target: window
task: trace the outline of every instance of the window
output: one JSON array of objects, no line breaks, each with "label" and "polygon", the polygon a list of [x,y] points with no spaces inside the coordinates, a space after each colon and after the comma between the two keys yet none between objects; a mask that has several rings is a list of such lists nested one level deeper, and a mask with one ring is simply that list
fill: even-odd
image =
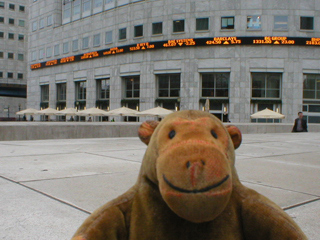
[{"label": "window", "polygon": [[46,57],[48,58],[52,57],[52,47],[47,47],[46,52]]},{"label": "window", "polygon": [[279,94],[281,94],[280,89],[281,91],[280,83],[281,85],[281,74],[279,73],[252,73],[252,98],[275,98],[280,99],[281,95]]},{"label": "window", "polygon": [[152,33],[153,35],[162,34],[163,32],[162,26],[162,22],[155,22],[157,23],[152,23]]},{"label": "window", "polygon": [[69,3],[65,3],[63,6],[63,23],[67,23],[70,22],[71,14],[71,2],[67,2]]},{"label": "window", "polygon": [[95,14],[102,11],[103,9],[103,0],[93,0],[93,14]]},{"label": "window", "polygon": [[76,86],[76,100],[86,100],[86,81],[78,81],[80,82],[75,82]]},{"label": "window", "polygon": [[39,50],[39,59],[43,59],[45,57],[45,53],[44,48],[40,49]]},{"label": "window", "polygon": [[41,102],[49,102],[49,85],[42,85],[40,86],[41,90]]},{"label": "window", "polygon": [[91,13],[91,1],[93,0],[83,0],[82,11],[82,17],[86,17],[90,15]]},{"label": "window", "polygon": [[232,16],[227,16],[225,17],[221,17],[221,29],[223,30],[234,29],[235,25],[234,27],[234,17]]},{"label": "window", "polygon": [[78,48],[78,44],[79,46],[78,41],[79,43],[78,39],[76,39],[72,41],[72,51],[78,51],[79,47]]},{"label": "window", "polygon": [[103,1],[104,0],[94,0],[94,8],[97,8],[102,7]]},{"label": "window", "polygon": [[60,83],[58,84],[57,85],[57,100],[58,102],[65,101],[66,101],[66,83]]},{"label": "window", "polygon": [[15,10],[15,4],[9,3],[9,9],[11,10]]},{"label": "window", "polygon": [[53,22],[53,18],[52,15],[49,15],[47,18],[47,26],[51,26]]},{"label": "window", "polygon": [[126,38],[126,28],[121,28],[123,29],[119,29],[119,40],[125,40]]},{"label": "window", "polygon": [[122,79],[124,79],[125,89],[125,98],[139,98],[140,96],[140,77],[138,76],[134,76],[130,77],[126,77]]},{"label": "window", "polygon": [[24,39],[24,35],[23,34],[19,34],[18,36],[18,40],[19,40],[23,41]]},{"label": "window", "polygon": [[159,74],[161,75],[157,75],[157,89],[158,87],[157,94],[158,98],[156,100],[157,105],[162,107],[165,108],[173,110],[179,110],[180,104],[179,98],[180,96],[180,74]]},{"label": "window", "polygon": [[1,1],[0,4],[0,8],[5,8],[5,2]]},{"label": "window", "polygon": [[304,75],[303,90],[303,98],[306,99],[311,99],[316,100],[314,99],[320,100],[320,75],[312,74],[306,74]]},{"label": "window", "polygon": [[166,97],[164,98],[170,97],[168,98],[172,97],[176,98],[180,96],[180,74],[160,74],[162,75],[158,75],[158,97],[161,98]]},{"label": "window", "polygon": [[0,38],[4,38],[4,32],[0,32]]},{"label": "window", "polygon": [[184,20],[176,20],[174,21],[173,22],[173,32],[184,32]]},{"label": "window", "polygon": [[46,19],[42,18],[41,18],[39,22],[39,29],[40,29],[44,28],[45,24],[44,20]]},{"label": "window", "polygon": [[105,39],[105,43],[108,44],[113,42],[112,31],[108,31],[107,33],[106,31]]},{"label": "window", "polygon": [[63,42],[63,54],[65,54],[69,52],[69,42],[65,42],[64,44]]},{"label": "window", "polygon": [[0,17],[0,23],[4,23],[4,17]]},{"label": "window", "polygon": [[19,5],[19,11],[24,12],[25,12],[25,6],[21,5]]},{"label": "window", "polygon": [[37,22],[36,21],[32,23],[32,31],[36,31],[37,29]]},{"label": "window", "polygon": [[13,73],[12,72],[8,72],[7,74],[7,78],[13,78]]},{"label": "window", "polygon": [[24,54],[20,54],[19,52],[18,56],[18,60],[19,60],[23,61],[24,59]]},{"label": "window", "polygon": [[0,58],[4,58],[4,53],[0,51]]},{"label": "window", "polygon": [[209,18],[197,18],[196,21],[196,31],[204,31],[209,30]]},{"label": "window", "polygon": [[89,48],[89,37],[84,37],[82,40],[82,49],[86,49]]},{"label": "window", "polygon": [[0,78],[3,78],[3,72],[0,72]]},{"label": "window", "polygon": [[14,53],[9,52],[7,55],[8,57],[8,59],[14,59]]},{"label": "window", "polygon": [[95,47],[100,46],[100,32],[99,34],[95,34],[93,37],[93,46]]},{"label": "window", "polygon": [[22,27],[25,27],[25,21],[23,20],[19,20],[18,25]]},{"label": "window", "polygon": [[274,16],[274,30],[288,30],[288,16]]},{"label": "window", "polygon": [[229,78],[230,74],[228,73],[203,73],[202,76],[202,97],[217,98],[227,98],[229,95]]},{"label": "window", "polygon": [[37,58],[37,52],[36,51],[32,51],[31,56],[31,61],[35,61]]},{"label": "window", "polygon": [[54,55],[56,56],[60,55],[60,45],[58,44],[54,46]]},{"label": "window", "polygon": [[261,30],[261,16],[247,16],[247,29],[250,30]]},{"label": "window", "polygon": [[8,39],[14,39],[14,33],[8,33]]},{"label": "window", "polygon": [[101,79],[97,80],[97,88],[98,94],[97,92],[98,99],[102,100],[107,99],[111,98],[110,97],[110,79],[106,78],[108,79]]},{"label": "window", "polygon": [[109,10],[115,7],[116,3],[115,2],[117,1],[113,0],[105,0],[104,3],[105,1],[104,5],[105,3],[105,10]]},{"label": "window", "polygon": [[134,37],[142,37],[143,35],[143,25],[138,25],[134,27]]},{"label": "window", "polygon": [[312,17],[300,17],[300,29],[303,30],[314,30],[314,18]]},{"label": "window", "polygon": [[18,79],[23,79],[23,73],[18,73],[17,75]]},{"label": "window", "polygon": [[110,104],[110,79],[108,78],[103,78],[99,79],[96,79],[97,83],[96,85],[97,87],[97,97],[98,101],[96,101],[96,107],[98,107],[100,109],[104,109],[109,110]]},{"label": "window", "polygon": [[13,18],[9,18],[9,24],[14,25],[14,21],[15,22]]},{"label": "window", "polygon": [[75,0],[73,3],[73,20],[81,19],[80,18],[81,8],[81,0]]}]

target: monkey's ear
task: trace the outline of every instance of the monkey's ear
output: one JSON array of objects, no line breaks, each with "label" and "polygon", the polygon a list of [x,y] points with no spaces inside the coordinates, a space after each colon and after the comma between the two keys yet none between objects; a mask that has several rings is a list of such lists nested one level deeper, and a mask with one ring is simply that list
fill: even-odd
[{"label": "monkey's ear", "polygon": [[157,121],[148,120],[144,122],[140,125],[138,132],[139,137],[141,141],[147,145],[148,145],[151,137],[156,127],[158,126],[159,122]]},{"label": "monkey's ear", "polygon": [[234,149],[237,149],[241,144],[242,140],[242,136],[241,132],[236,126],[232,125],[228,125],[227,127],[226,125],[227,131],[228,131],[233,143],[234,147]]}]

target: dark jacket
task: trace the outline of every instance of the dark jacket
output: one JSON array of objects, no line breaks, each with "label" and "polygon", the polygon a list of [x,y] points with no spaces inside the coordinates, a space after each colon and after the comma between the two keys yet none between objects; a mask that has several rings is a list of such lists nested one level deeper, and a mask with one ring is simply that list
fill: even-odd
[{"label": "dark jacket", "polygon": [[[303,128],[302,132],[308,132],[307,125],[307,123],[305,119],[301,119],[302,123],[302,128]],[[293,129],[292,127],[292,132],[298,132],[297,129],[298,122],[299,118],[296,118],[294,124]]]}]

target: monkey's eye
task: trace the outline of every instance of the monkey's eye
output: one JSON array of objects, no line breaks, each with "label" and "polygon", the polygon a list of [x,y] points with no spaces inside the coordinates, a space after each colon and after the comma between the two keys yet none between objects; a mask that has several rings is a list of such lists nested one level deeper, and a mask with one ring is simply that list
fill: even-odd
[{"label": "monkey's eye", "polygon": [[211,130],[211,133],[214,138],[217,139],[218,137],[215,131],[213,130]]},{"label": "monkey's eye", "polygon": [[175,130],[171,130],[169,133],[169,138],[172,139],[176,134]]}]

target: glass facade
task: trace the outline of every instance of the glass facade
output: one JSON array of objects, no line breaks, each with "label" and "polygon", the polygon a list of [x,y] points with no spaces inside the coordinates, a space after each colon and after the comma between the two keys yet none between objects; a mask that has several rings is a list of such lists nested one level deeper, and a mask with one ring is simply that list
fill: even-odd
[{"label": "glass facade", "polygon": [[283,74],[277,73],[252,73],[252,98],[263,98],[280,99],[281,95],[281,75]]},{"label": "glass facade", "polygon": [[203,73],[202,76],[202,97],[219,98],[227,98],[229,95],[229,73]]},{"label": "glass facade", "polygon": [[247,29],[250,30],[261,30],[261,16],[247,16]]},{"label": "glass facade", "polygon": [[78,81],[80,82],[75,82],[76,88],[76,100],[80,101],[85,100],[86,100],[86,81]]},{"label": "glass facade", "polygon": [[304,74],[303,89],[303,109],[304,115],[307,119],[309,123],[320,123],[320,75],[318,74]]},{"label": "glass facade", "polygon": [[41,90],[40,88],[41,92],[41,103],[47,103],[48,105],[49,99],[49,85],[42,85],[40,86]]},{"label": "glass facade", "polygon": [[174,21],[173,22],[173,32],[184,32],[185,30],[185,21],[183,20],[176,20]]},{"label": "glass facade", "polygon": [[209,18],[197,18],[196,21],[196,31],[204,31],[209,30]]},{"label": "glass facade", "polygon": [[274,30],[279,30],[283,31],[288,30],[288,16],[274,16]]},{"label": "glass facade", "polygon": [[134,37],[142,37],[143,35],[143,25],[138,25],[134,27]]},{"label": "glass facade", "polygon": [[179,110],[180,108],[180,96],[181,80],[180,73],[178,74],[161,74],[157,75],[158,87],[158,93],[157,104],[162,107],[173,110]]},{"label": "glass facade", "polygon": [[125,40],[126,38],[126,28],[123,28],[119,29],[119,40]]},{"label": "glass facade", "polygon": [[138,76],[133,76],[131,77],[125,77],[123,78],[125,86],[125,93],[124,97],[127,98],[139,98],[140,96],[140,77]]},{"label": "glass facade", "polygon": [[57,85],[57,100],[58,102],[65,101],[66,101],[66,83],[60,83],[58,84]]},{"label": "glass facade", "polygon": [[108,78],[104,79],[98,79],[97,82],[97,95],[99,100],[106,100],[110,98],[110,79]]},{"label": "glass facade", "polygon": [[231,29],[231,30],[234,29],[234,18],[233,16],[229,16],[227,17],[221,17],[221,28],[222,30]]},{"label": "glass facade", "polygon": [[160,98],[163,97],[179,97],[180,95],[180,74],[173,74],[167,75],[163,74],[165,75],[158,75],[158,95]]},{"label": "glass facade", "polygon": [[[57,99],[56,107],[58,110],[62,110],[66,108],[66,90],[67,86],[66,83],[58,83],[57,85],[56,83]],[[65,117],[60,117],[61,119],[65,119]]]},{"label": "glass facade", "polygon": [[157,23],[152,23],[152,33],[153,35],[162,34],[163,30],[163,26],[162,22],[155,22]]},{"label": "glass facade", "polygon": [[303,30],[313,30],[314,28],[314,18],[312,17],[307,17],[301,16],[300,19],[300,29]]}]

